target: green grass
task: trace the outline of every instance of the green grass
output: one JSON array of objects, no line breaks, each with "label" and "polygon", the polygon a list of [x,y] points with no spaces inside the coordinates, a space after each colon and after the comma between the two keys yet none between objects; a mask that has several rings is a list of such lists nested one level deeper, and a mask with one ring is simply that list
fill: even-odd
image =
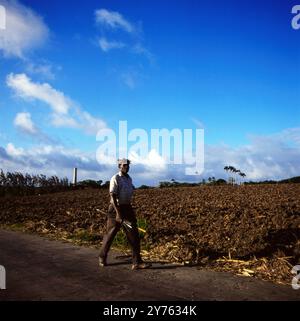
[{"label": "green grass", "polygon": [[[137,224],[138,228],[141,228],[147,232],[148,226],[146,219],[142,218],[141,218],[137,220]],[[140,231],[139,232],[140,239],[143,239],[145,235],[145,233]]]},{"label": "green grass", "polygon": [[[140,231],[139,230],[139,235],[141,242],[141,250],[145,250],[148,251],[150,250],[150,246],[145,239],[145,233]],[[148,231],[148,225],[146,219],[142,218],[139,218],[137,222],[138,227],[141,228],[146,231],[146,234]]]},{"label": "green grass", "polygon": [[[67,236],[70,241],[79,244],[97,244],[102,241],[102,237],[98,234],[92,233],[84,229],[80,229],[74,233]],[[126,234],[123,227],[117,234],[114,239],[112,246],[121,249],[129,249],[130,247],[127,240]],[[24,223],[14,223],[16,224],[11,224],[7,227],[12,230],[19,231],[25,231],[26,227]],[[139,235],[141,242],[141,249],[149,251],[149,246],[144,239],[146,233],[139,231]],[[147,231],[148,225],[146,220],[142,218],[137,219],[137,226]]]},{"label": "green grass", "polygon": [[[115,237],[113,242],[112,245],[116,247],[124,248],[129,246],[126,235],[123,228],[122,227]],[[142,218],[141,218],[137,220],[137,226],[147,231],[147,227],[148,227],[146,220]],[[145,249],[149,247],[145,244],[144,244],[143,240],[145,233],[139,231],[139,236],[141,241],[141,245],[142,249]]]},{"label": "green grass", "polygon": [[22,223],[17,223],[9,225],[9,228],[15,231],[23,231],[25,229],[25,225]]},{"label": "green grass", "polygon": [[128,247],[128,243],[126,235],[123,229],[123,227],[116,235],[113,241],[112,245],[116,247],[125,248],[123,247]]}]

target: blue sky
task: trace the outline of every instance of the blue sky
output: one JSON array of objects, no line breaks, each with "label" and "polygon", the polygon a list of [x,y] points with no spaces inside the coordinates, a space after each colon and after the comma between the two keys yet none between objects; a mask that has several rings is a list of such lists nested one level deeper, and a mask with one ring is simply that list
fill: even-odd
[{"label": "blue sky", "polygon": [[285,0],[271,1],[172,1],[90,1],[82,2],[55,0],[50,2],[26,0],[18,1],[0,0],[7,12],[7,30],[0,30],[0,154],[3,170],[20,170],[70,176],[73,165],[78,166],[83,178],[108,178],[115,170],[98,166],[94,159],[98,143],[95,139],[95,128],[103,126],[117,130],[118,120],[127,120],[129,129],[142,128],[149,132],[151,128],[181,129],[203,127],[205,131],[205,170],[201,177],[187,177],[180,166],[174,169],[166,166],[159,170],[142,164],[133,170],[138,182],[156,184],[159,180],[175,178],[187,181],[199,180],[210,175],[223,176],[223,164],[232,164],[244,170],[250,179],[279,178],[299,174],[300,113],[299,102],[300,84],[299,77],[300,31],[291,28],[292,8],[298,2]]}]

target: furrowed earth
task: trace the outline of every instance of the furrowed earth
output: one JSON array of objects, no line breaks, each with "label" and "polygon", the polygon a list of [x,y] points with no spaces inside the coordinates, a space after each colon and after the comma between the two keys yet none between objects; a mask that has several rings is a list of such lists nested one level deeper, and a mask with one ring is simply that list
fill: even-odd
[{"label": "furrowed earth", "polygon": [[[197,265],[201,268],[223,271],[228,271],[241,275],[258,278],[288,285],[293,277],[291,270],[293,266],[300,263],[300,184],[272,184],[274,185],[206,186],[144,189],[136,190],[133,203],[138,218],[139,226],[147,233],[141,232],[142,244],[142,256],[147,260]],[[83,189],[57,193],[19,197],[0,197],[0,223],[2,228],[14,229],[41,234],[54,238],[68,241],[83,245],[100,247],[106,227],[106,216],[109,200],[108,190],[104,189]],[[120,231],[113,246],[129,253],[130,249],[124,241],[124,236]]]}]

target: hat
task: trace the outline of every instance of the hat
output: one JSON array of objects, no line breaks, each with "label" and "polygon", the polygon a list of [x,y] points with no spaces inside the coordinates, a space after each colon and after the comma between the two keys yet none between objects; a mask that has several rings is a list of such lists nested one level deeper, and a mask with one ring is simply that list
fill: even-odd
[{"label": "hat", "polygon": [[122,159],[118,159],[118,165],[125,165],[125,164],[129,165],[130,164],[130,160],[123,158]]}]

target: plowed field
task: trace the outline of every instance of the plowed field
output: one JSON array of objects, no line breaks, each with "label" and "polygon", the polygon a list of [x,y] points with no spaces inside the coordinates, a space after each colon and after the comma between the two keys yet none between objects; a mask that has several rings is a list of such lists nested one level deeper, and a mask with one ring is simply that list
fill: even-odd
[{"label": "plowed field", "polygon": [[[232,271],[238,274],[266,279],[281,283],[290,283],[292,276],[290,271],[293,266],[300,263],[300,184],[279,184],[277,185],[235,186],[206,186],[136,190],[133,204],[136,210],[137,217],[146,220],[146,233],[143,238],[143,254],[146,258],[191,264],[197,264],[201,267]],[[107,190],[86,189],[36,196],[0,198],[0,224],[29,231],[40,233],[75,242],[79,240],[89,245],[99,245],[105,230],[105,214],[107,210],[109,199]]]}]

